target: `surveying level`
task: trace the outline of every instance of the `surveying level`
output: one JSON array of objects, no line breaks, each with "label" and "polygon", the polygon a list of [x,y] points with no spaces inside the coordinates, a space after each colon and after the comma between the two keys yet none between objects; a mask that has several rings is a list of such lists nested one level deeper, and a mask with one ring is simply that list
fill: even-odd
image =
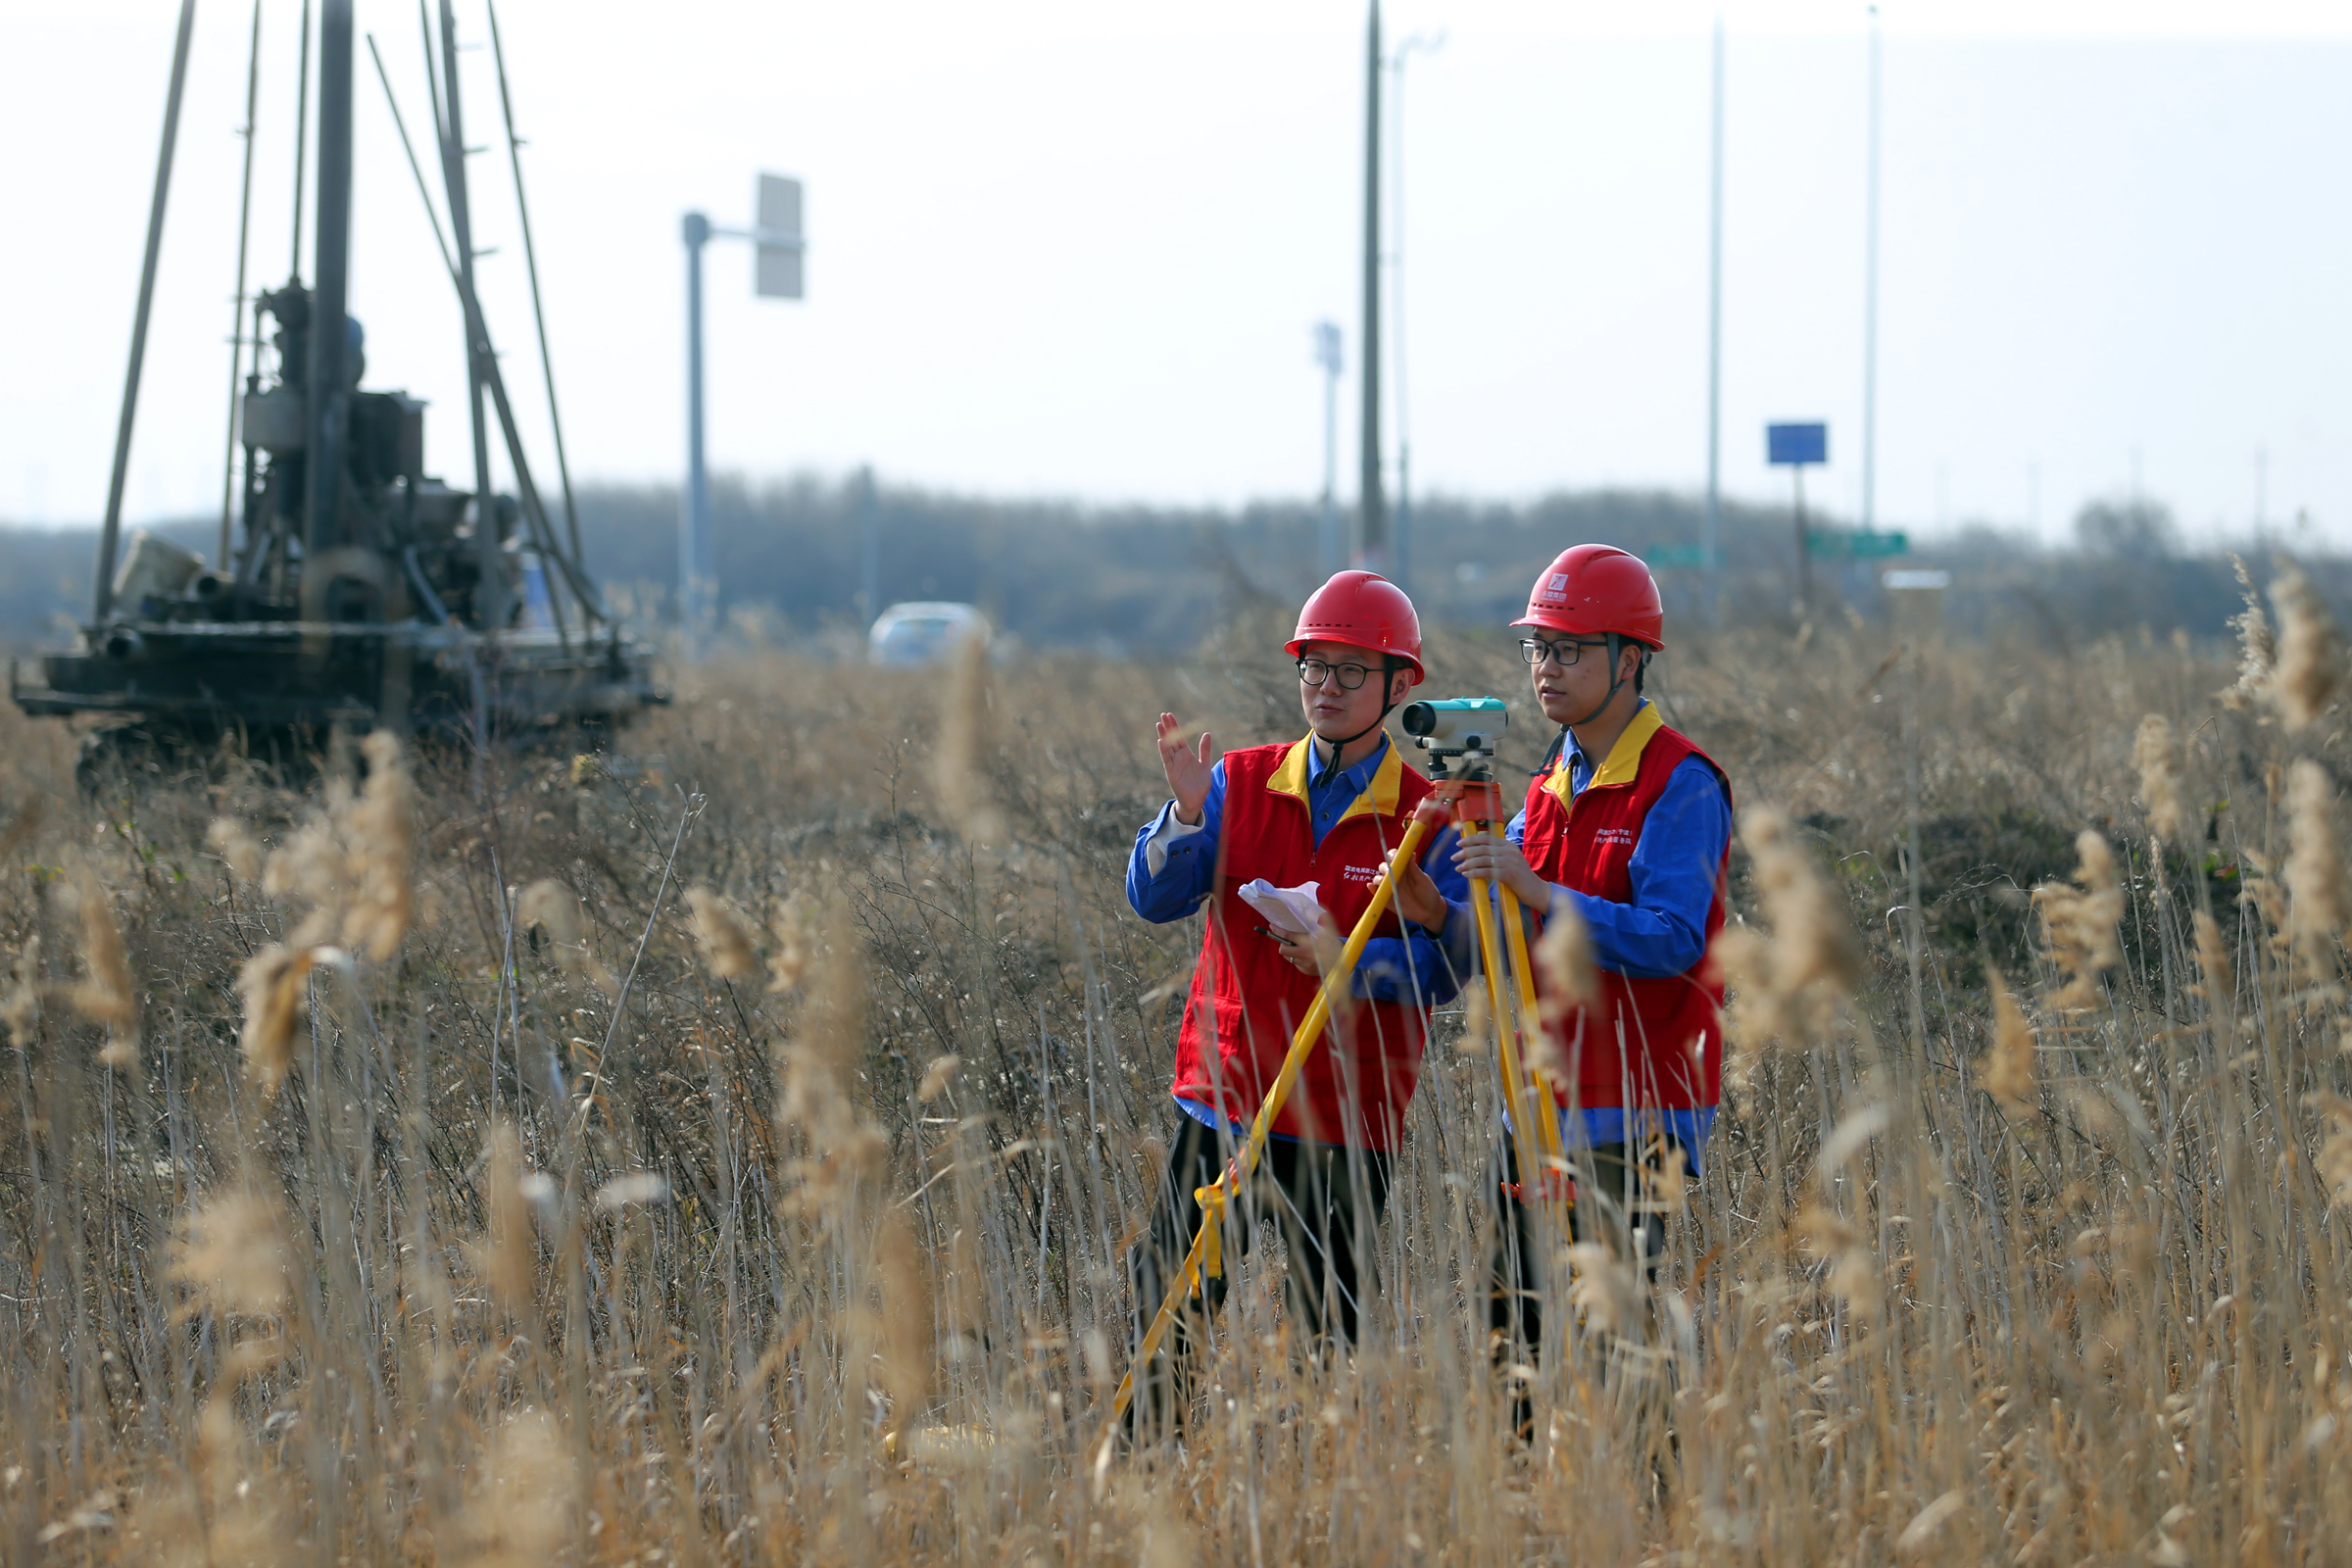
[{"label": "surveying level", "polygon": [[1431,777],[1442,780],[1447,776],[1446,762],[1451,759],[1492,758],[1494,740],[1507,728],[1507,706],[1499,699],[1489,697],[1418,701],[1404,706],[1399,722],[1417,747],[1429,753],[1432,760]]}]

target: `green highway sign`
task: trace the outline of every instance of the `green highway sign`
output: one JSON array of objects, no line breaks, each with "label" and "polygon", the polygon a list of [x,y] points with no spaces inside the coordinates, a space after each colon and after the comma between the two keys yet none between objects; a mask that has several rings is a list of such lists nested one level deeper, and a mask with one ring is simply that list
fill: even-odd
[{"label": "green highway sign", "polygon": [[1694,568],[1705,566],[1704,546],[1697,544],[1664,544],[1652,547],[1643,558],[1646,564],[1653,568],[1670,567],[1675,568],[1688,567]]},{"label": "green highway sign", "polygon": [[1808,530],[1806,537],[1807,552],[1811,557],[1866,559],[1894,557],[1909,553],[1907,534],[1900,531],[1875,531],[1839,529]]}]

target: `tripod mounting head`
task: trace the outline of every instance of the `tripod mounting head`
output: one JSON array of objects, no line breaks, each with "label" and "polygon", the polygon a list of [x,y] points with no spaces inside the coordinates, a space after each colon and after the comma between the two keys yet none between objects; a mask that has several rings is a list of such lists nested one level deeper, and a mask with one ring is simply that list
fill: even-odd
[{"label": "tripod mounting head", "polygon": [[1484,778],[1491,775],[1494,744],[1507,725],[1507,708],[1501,700],[1491,697],[1422,700],[1404,706],[1399,718],[1403,729],[1430,758],[1432,778]]}]

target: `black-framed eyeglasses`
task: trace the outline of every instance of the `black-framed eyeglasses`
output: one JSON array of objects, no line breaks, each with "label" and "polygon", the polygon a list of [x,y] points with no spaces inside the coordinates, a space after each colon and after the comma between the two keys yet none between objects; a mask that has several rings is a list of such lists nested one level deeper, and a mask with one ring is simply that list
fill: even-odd
[{"label": "black-framed eyeglasses", "polygon": [[1576,665],[1583,650],[1589,648],[1605,648],[1608,640],[1565,639],[1557,641],[1529,637],[1520,639],[1519,647],[1526,664],[1539,667],[1546,659],[1555,660],[1563,668]]},{"label": "black-framed eyeglasses", "polygon": [[1360,688],[1367,676],[1375,671],[1369,666],[1353,662],[1333,664],[1317,659],[1303,658],[1296,662],[1301,684],[1311,687],[1322,686],[1328,678],[1336,676],[1341,690],[1354,690]]}]

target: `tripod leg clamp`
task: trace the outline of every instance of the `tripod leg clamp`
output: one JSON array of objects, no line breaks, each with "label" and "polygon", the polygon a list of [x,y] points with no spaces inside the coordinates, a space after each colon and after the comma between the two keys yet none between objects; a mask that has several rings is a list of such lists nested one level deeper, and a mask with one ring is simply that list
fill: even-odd
[{"label": "tripod leg clamp", "polygon": [[1188,1291],[1198,1289],[1201,1279],[1222,1277],[1222,1228],[1230,1194],[1225,1175],[1216,1181],[1195,1190],[1195,1196],[1201,1208],[1201,1242],[1200,1262],[1196,1278],[1187,1282]]}]

